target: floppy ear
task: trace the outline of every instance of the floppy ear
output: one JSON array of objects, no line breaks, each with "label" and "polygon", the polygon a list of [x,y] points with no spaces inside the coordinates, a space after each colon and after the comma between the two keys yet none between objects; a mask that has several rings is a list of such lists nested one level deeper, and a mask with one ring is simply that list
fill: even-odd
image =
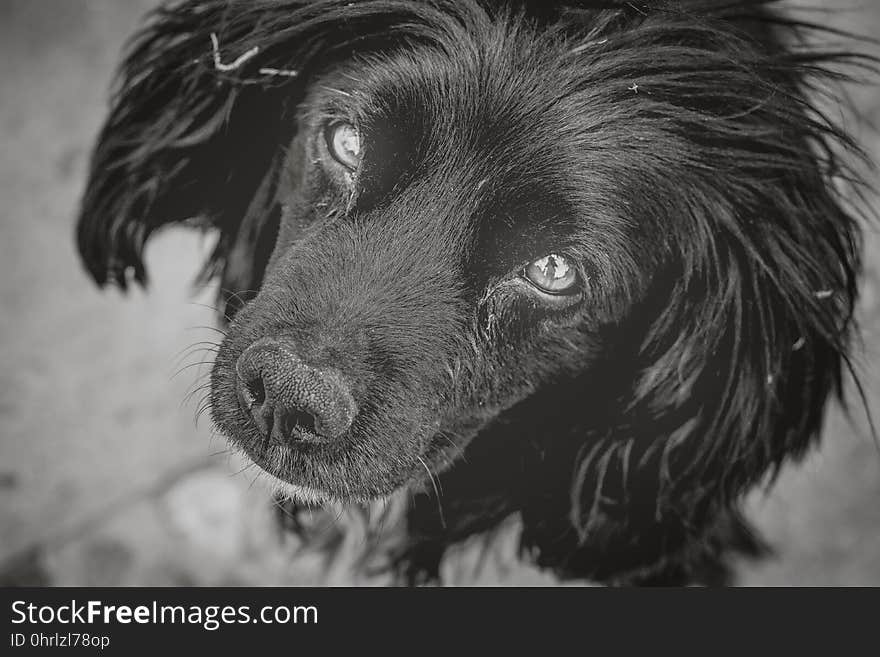
[{"label": "floppy ear", "polygon": [[[252,197],[271,170],[281,136],[281,101],[272,91],[243,86],[236,70],[223,71],[214,66],[211,35],[222,31],[226,23],[219,3],[201,2],[157,10],[146,27],[131,44],[120,70],[109,116],[98,138],[78,225],[78,245],[86,265],[99,286],[111,281],[124,289],[131,278],[144,285],[147,277],[143,259],[144,243],[157,228],[170,223],[198,219],[221,232],[214,261],[220,264],[234,242]],[[249,26],[238,24],[237,28],[246,33]],[[241,47],[240,38],[232,46]]]},{"label": "floppy ear", "polygon": [[250,287],[249,272],[239,271],[256,249],[265,226],[270,223],[279,150],[293,131],[292,120],[285,126],[285,99],[295,97],[295,77],[289,76],[280,82],[274,75],[256,85],[244,75],[261,64],[241,61],[237,67],[228,63],[257,43],[249,36],[256,26],[257,14],[237,14],[233,7],[219,2],[189,2],[157,10],[130,46],[119,73],[110,114],[97,140],[78,225],[78,246],[86,265],[99,286],[111,281],[125,289],[131,278],[143,285],[148,278],[142,257],[145,243],[155,230],[169,223],[187,221],[220,231],[217,246],[205,270],[207,278],[233,266],[234,280],[223,284]]},{"label": "floppy ear", "polygon": [[110,282],[126,288],[131,278],[144,285],[148,277],[143,260],[144,245],[152,233],[166,224],[185,221],[220,232],[217,246],[205,268],[204,279],[219,275],[228,294],[257,288],[278,227],[275,188],[281,153],[295,134],[296,107],[316,73],[354,53],[387,47],[393,39],[431,39],[417,27],[436,19],[437,9],[415,3],[280,0],[276,2],[253,2],[249,0],[193,0],[168,4],[153,13],[146,27],[133,39],[119,73],[109,116],[98,137],[78,224],[78,246],[85,264],[99,286]]},{"label": "floppy ear", "polygon": [[[851,205],[841,197],[842,181],[858,182],[859,174],[845,163],[859,149],[808,101],[805,92],[823,79],[840,79],[822,68],[850,56],[816,51],[783,51],[778,43],[763,45],[716,18],[688,26],[670,22],[667,40],[662,24],[654,24],[650,32],[629,35],[639,46],[620,53],[603,52],[603,60],[634,68],[620,73],[622,79],[639,79],[640,71],[652,70],[644,80],[645,93],[629,100],[629,124],[635,134],[654,134],[654,152],[641,154],[642,185],[630,197],[652,199],[652,207],[674,209],[663,217],[669,253],[665,271],[656,273],[647,298],[620,332],[634,337],[633,352],[616,361],[605,383],[630,381],[609,403],[611,418],[587,439],[575,462],[569,521],[574,528],[584,564],[597,544],[623,568],[643,566],[650,555],[664,555],[703,537],[749,487],[772,476],[787,459],[799,456],[818,437],[828,396],[840,392],[843,368],[848,368],[857,278],[860,270],[860,230]],[[543,559],[562,559],[535,531],[524,540],[542,549]],[[707,541],[704,555],[690,555],[696,561],[719,556],[726,546]],[[766,16],[779,30],[787,25],[781,18]]]}]

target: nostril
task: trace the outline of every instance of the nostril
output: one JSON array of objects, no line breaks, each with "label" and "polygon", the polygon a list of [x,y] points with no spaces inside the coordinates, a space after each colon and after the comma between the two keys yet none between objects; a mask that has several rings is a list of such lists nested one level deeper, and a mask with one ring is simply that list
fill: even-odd
[{"label": "nostril", "polygon": [[298,434],[297,430],[300,432],[304,432],[308,435],[312,435],[316,434],[316,424],[314,416],[310,413],[299,409],[292,409],[283,416],[282,422],[284,435],[290,436],[295,438]]},{"label": "nostril", "polygon": [[237,389],[239,400],[243,410],[251,417],[257,428],[264,437],[268,437],[273,432],[274,418],[275,411],[272,403],[268,400],[264,382],[258,375],[257,377],[239,378]]},{"label": "nostril", "polygon": [[266,399],[266,393],[264,384],[262,378],[256,378],[245,383],[245,395],[249,406],[262,405]]}]

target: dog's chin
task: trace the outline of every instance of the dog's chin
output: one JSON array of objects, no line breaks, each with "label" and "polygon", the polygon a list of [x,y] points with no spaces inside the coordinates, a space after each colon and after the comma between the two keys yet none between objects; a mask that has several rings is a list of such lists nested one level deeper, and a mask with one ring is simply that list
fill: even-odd
[{"label": "dog's chin", "polygon": [[277,477],[263,468],[261,468],[271,491],[274,497],[293,500],[300,506],[328,506],[344,502],[333,497],[326,492],[314,489],[307,486],[292,483]]},{"label": "dog's chin", "polygon": [[454,455],[461,452],[449,439],[437,434],[435,424],[402,441],[409,449],[401,448],[390,458],[368,457],[355,448],[329,445],[284,445],[253,441],[246,438],[232,436],[229,441],[243,456],[261,470],[261,476],[278,495],[305,505],[367,503],[386,498],[401,490],[422,488],[453,463]]},{"label": "dog's chin", "polygon": [[232,439],[232,444],[239,448],[245,458],[260,469],[261,474],[260,478],[266,481],[274,494],[297,502],[304,505],[323,505],[342,501],[329,487],[317,485],[285,464],[289,460],[284,457],[284,451],[290,448],[279,446],[270,446],[258,447]]}]

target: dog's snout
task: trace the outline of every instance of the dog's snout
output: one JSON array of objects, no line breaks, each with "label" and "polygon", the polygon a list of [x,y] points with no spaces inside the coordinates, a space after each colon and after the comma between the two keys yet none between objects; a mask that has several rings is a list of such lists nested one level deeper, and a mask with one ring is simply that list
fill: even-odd
[{"label": "dog's snout", "polygon": [[310,441],[317,442],[339,438],[349,429],[357,411],[349,386],[338,370],[313,368],[300,358],[292,342],[279,338],[263,338],[250,345],[241,355],[236,363],[237,393],[262,435],[276,442]]}]

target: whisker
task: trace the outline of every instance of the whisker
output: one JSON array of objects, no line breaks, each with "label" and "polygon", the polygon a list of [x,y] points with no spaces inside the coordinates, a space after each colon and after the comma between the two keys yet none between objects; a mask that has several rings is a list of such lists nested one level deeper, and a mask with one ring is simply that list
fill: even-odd
[{"label": "whisker", "polygon": [[433,487],[437,503],[441,524],[445,528],[447,527],[442,507],[440,489],[439,491],[438,483],[430,469],[421,456],[417,456],[418,461],[422,464],[429,476],[429,478]]},{"label": "whisker", "polygon": [[214,331],[225,337],[227,336],[227,331],[224,330],[215,326],[205,325],[197,325],[186,327],[184,330],[189,332],[201,330],[209,330]]},{"label": "whisker", "polygon": [[190,392],[184,397],[180,404],[180,409],[187,405],[192,398],[197,394],[210,388],[211,386],[211,381],[207,381]]},{"label": "whisker", "polygon": [[178,369],[171,377],[172,380],[187,370],[196,367],[208,365],[212,365],[214,361],[199,361],[192,363],[188,364]]},{"label": "whisker", "polygon": [[194,353],[211,350],[215,352],[219,349],[220,345],[212,341],[205,340],[192,343],[180,349],[172,358],[176,364],[178,364]]}]

